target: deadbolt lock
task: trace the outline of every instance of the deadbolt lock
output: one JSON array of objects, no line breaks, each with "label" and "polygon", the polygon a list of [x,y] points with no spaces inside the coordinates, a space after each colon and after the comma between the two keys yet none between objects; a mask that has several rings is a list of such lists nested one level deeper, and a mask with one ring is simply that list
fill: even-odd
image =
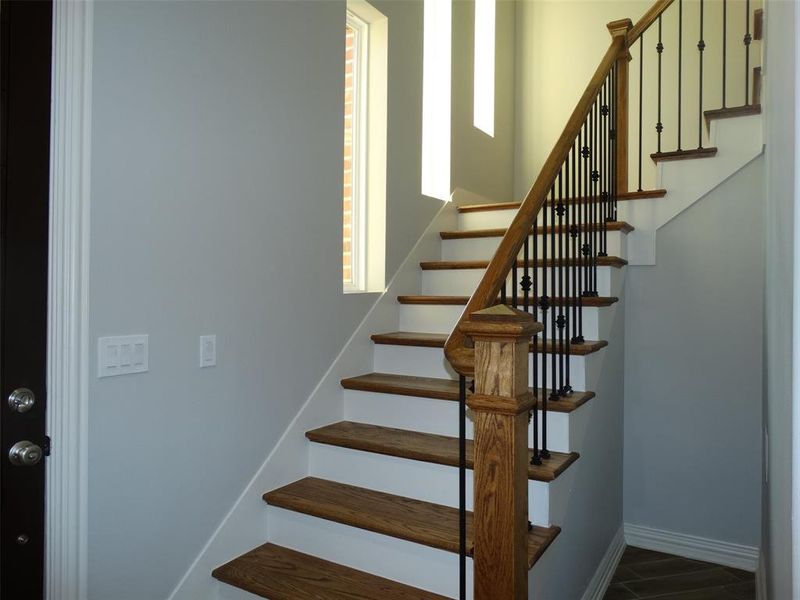
[{"label": "deadbolt lock", "polygon": [[29,388],[18,388],[12,392],[8,399],[9,407],[14,411],[20,413],[28,412],[35,405],[35,395]]},{"label": "deadbolt lock", "polygon": [[11,463],[17,466],[33,466],[40,462],[43,455],[42,448],[26,439],[15,444],[9,451],[9,459]]}]

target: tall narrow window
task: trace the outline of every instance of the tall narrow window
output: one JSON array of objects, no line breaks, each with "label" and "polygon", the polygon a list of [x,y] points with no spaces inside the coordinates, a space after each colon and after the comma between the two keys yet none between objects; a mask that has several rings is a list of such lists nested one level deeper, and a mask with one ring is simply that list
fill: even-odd
[{"label": "tall narrow window", "polygon": [[496,0],[475,0],[474,55],[474,126],[490,136],[494,137],[495,101],[495,43],[496,21]]},{"label": "tall narrow window", "polygon": [[447,201],[450,197],[451,141],[451,86],[452,0],[424,0],[423,67],[422,157],[421,194]]},{"label": "tall narrow window", "polygon": [[348,0],[344,31],[345,37],[343,179],[343,292],[378,292],[384,290],[385,279],[387,90],[388,46],[388,18],[364,0]]},{"label": "tall narrow window", "polygon": [[368,40],[368,25],[348,10],[345,31],[346,48],[345,69],[343,207],[343,283],[345,291],[359,291],[365,289],[366,266],[365,257],[366,229],[366,110],[367,78],[366,51]]}]

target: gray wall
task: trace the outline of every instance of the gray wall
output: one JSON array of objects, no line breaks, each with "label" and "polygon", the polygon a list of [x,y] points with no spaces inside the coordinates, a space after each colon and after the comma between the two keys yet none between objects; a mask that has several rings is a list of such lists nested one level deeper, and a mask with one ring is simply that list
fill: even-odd
[{"label": "gray wall", "polygon": [[[225,2],[98,2],[94,27],[90,322],[90,337],[132,333],[150,333],[150,372],[140,375],[91,380],[89,423],[89,599],[150,600],[166,598],[326,370],[377,296],[341,294],[341,223],[344,2]],[[389,17],[389,75],[387,229],[387,274],[390,278],[441,204],[420,194],[422,3],[376,1],[375,6]],[[467,182],[475,193],[511,194],[511,173],[498,171]],[[198,335],[218,335],[218,367],[200,370],[197,366]],[[480,146],[485,153],[510,153],[509,137]],[[462,169],[454,164],[454,187]]]},{"label": "gray wall", "polygon": [[767,453],[769,460],[764,487],[763,549],[769,599],[798,598],[792,594],[792,541],[791,537],[792,491],[792,356],[794,223],[795,181],[798,165],[793,136],[796,123],[796,99],[794,84],[798,80],[794,55],[796,40],[796,3],[772,0],[766,3],[766,58],[765,71],[766,93],[766,261],[765,266],[766,282],[764,355],[766,375],[764,413]]},{"label": "gray wall", "polygon": [[629,267],[626,322],[625,406],[625,522],[757,547],[760,541],[761,413],[762,383],[763,235],[763,158],[758,158],[657,232],[657,265],[648,267]]}]

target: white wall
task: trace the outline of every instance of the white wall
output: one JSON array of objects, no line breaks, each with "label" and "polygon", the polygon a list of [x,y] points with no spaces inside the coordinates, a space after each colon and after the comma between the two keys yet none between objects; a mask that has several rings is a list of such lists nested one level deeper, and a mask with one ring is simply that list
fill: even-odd
[{"label": "white wall", "polygon": [[[375,295],[341,295],[341,223],[344,2],[225,2],[103,2],[96,4],[94,29],[90,322],[90,337],[131,333],[150,333],[150,372],[140,375],[91,381],[89,423],[89,599],[148,600],[166,597],[276,442],[373,302]],[[391,277],[441,204],[420,194],[422,3],[381,1],[374,5],[389,17],[389,81],[387,207],[387,280]],[[475,193],[510,194],[512,172],[498,169],[467,181]],[[201,370],[197,367],[198,335],[217,333],[218,367]],[[483,143],[477,151],[509,155],[509,122],[493,142]],[[453,166],[455,187],[465,168]],[[497,104],[508,102],[511,90],[505,90]]]},{"label": "white wall", "polygon": [[760,545],[760,516],[762,359],[763,261],[763,160],[758,158],[658,231],[656,266],[629,267],[626,324],[625,399],[625,523],[755,547]]},{"label": "white wall", "polygon": [[766,262],[764,354],[765,364],[764,411],[766,451],[769,461],[763,488],[764,519],[763,524],[763,542],[764,560],[769,599],[798,598],[792,591],[792,540],[791,536],[792,486],[792,459],[790,450],[792,437],[792,363],[793,283],[794,221],[795,178],[798,167],[793,135],[797,117],[795,86],[797,76],[794,52],[796,43],[796,3],[777,0],[768,0],[766,7],[766,146],[765,163],[766,185]]}]

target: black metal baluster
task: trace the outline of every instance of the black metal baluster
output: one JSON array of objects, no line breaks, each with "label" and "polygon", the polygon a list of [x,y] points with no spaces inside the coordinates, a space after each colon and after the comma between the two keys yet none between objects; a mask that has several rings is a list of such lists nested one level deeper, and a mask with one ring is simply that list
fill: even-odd
[{"label": "black metal baluster", "polygon": [[[538,347],[539,341],[539,336],[537,334],[533,336],[533,360],[532,387],[537,399],[536,407],[532,412],[533,436],[534,452],[530,463],[536,465],[541,465],[541,457],[539,439],[539,400],[540,396],[538,388],[539,376],[539,351]],[[539,236],[538,227],[539,215],[537,214],[533,222],[532,247],[533,251],[532,270],[533,276],[532,280],[533,292],[532,310],[535,321],[539,321],[538,311],[539,295],[540,289],[539,285],[538,254]]]},{"label": "black metal baluster", "polygon": [[[551,299],[548,295],[549,288],[548,281],[548,240],[547,236],[551,225],[548,219],[548,211],[546,207],[542,210],[543,216],[542,276],[542,294],[540,303],[542,312],[541,321],[543,327],[542,334],[542,348],[541,357],[542,365],[540,406],[541,412],[541,428],[542,438],[540,454],[542,458],[546,459],[550,457],[547,441],[547,406],[548,396],[547,392],[548,372],[548,344],[552,344],[552,333],[548,333],[548,311],[551,307]],[[554,187],[551,185],[550,201],[552,206],[554,202]],[[549,258],[550,262],[554,260],[554,256]]]},{"label": "black metal baluster", "polygon": [[529,273],[529,242],[530,236],[525,238],[523,246],[523,275],[521,281],[521,286],[523,293],[523,306],[525,312],[529,312],[530,302],[531,279]]},{"label": "black metal baluster", "polygon": [[727,0],[722,0],[723,17],[722,40],[722,108],[726,108],[726,84],[727,62]]},{"label": "black metal baluster", "polygon": [[566,159],[565,176],[565,225],[562,238],[565,250],[563,256],[568,259],[563,267],[566,271],[564,278],[564,290],[562,294],[562,305],[565,316],[564,341],[565,347],[563,353],[566,357],[565,362],[565,382],[562,394],[567,396],[571,391],[571,387],[569,358],[571,328],[574,328],[574,322],[571,318],[571,295],[570,276],[574,263],[574,254],[570,253],[570,229],[572,209],[571,205],[574,194],[574,188],[572,184],[574,176],[574,142],[572,148]]},{"label": "black metal baluster", "polygon": [[746,33],[743,40],[745,47],[745,105],[750,105],[750,46],[752,39],[750,31],[750,0],[746,0]]},{"label": "black metal baluster", "polygon": [[656,48],[658,55],[658,115],[656,128],[657,134],[657,152],[661,154],[662,148],[662,133],[663,129],[662,116],[662,57],[664,46],[662,42],[662,18],[659,14],[658,23],[658,34],[659,38]]},{"label": "black metal baluster", "polygon": [[644,43],[644,33],[642,33],[639,42],[640,46],[639,69],[639,116],[638,159],[638,191],[642,191],[642,166],[643,144],[642,140],[643,124],[643,67],[644,57],[643,53]]},{"label": "black metal baluster", "polygon": [[511,277],[512,283],[512,304],[511,304],[514,308],[518,308],[518,290],[519,282],[517,278],[518,274],[518,257],[515,257],[512,267],[512,273]]},{"label": "black metal baluster", "polygon": [[466,582],[466,558],[467,554],[466,545],[466,380],[462,374],[459,378],[459,590],[459,600],[466,600],[467,587]]},{"label": "black metal baluster", "polygon": [[617,168],[617,155],[616,151],[617,143],[617,119],[617,101],[618,103],[617,93],[618,77],[616,63],[612,69],[613,79],[612,92],[612,151],[613,175],[612,184],[614,192],[612,199],[612,214],[611,216],[613,221],[617,221],[617,182],[616,178]]},{"label": "black metal baluster", "polygon": [[[554,299],[552,316],[553,391],[551,399],[557,400],[560,391],[564,384],[564,372],[560,350],[562,342],[561,337],[561,325],[558,318],[563,316],[563,287],[562,274],[564,257],[563,252],[563,247],[560,241],[563,230],[563,164],[557,178],[558,194],[558,202],[554,207],[554,212],[552,216],[553,227],[552,250],[553,257],[552,286]],[[559,373],[556,379],[556,369]],[[559,252],[555,253],[558,247]],[[558,261],[556,266],[556,256]]]},{"label": "black metal baluster", "polygon": [[590,282],[589,277],[590,273],[589,268],[590,259],[589,254],[590,250],[589,237],[589,209],[590,187],[590,160],[591,150],[589,144],[589,115],[584,122],[583,141],[583,186],[581,236],[582,240],[581,251],[582,273],[581,290],[581,294],[585,295],[590,286]]},{"label": "black metal baluster", "polygon": [[681,142],[682,124],[682,30],[682,16],[683,12],[682,7],[683,0],[679,0],[679,13],[678,24],[679,28],[678,43],[678,80],[677,84],[678,100],[677,127],[677,149],[678,151],[682,150]]},{"label": "black metal baluster", "polygon": [[697,45],[699,53],[699,95],[698,118],[698,149],[703,149],[703,129],[702,125],[703,121],[703,62],[704,52],[706,45],[703,38],[704,24],[704,0],[700,0],[700,39]]},{"label": "black metal baluster", "polygon": [[565,254],[564,231],[565,202],[567,198],[564,194],[564,187],[568,188],[569,167],[568,156],[559,175],[559,195],[558,226],[559,254],[560,262],[558,270],[558,282],[559,312],[556,322],[558,327],[559,339],[559,382],[558,395],[565,393],[567,386],[567,366],[564,353],[565,347],[564,335],[567,324],[567,318],[565,314],[565,305],[566,301],[564,285],[564,272],[569,266],[568,258]]},{"label": "black metal baluster", "polygon": [[504,281],[501,288],[501,304],[504,304],[503,305],[507,304],[507,282],[505,279]]},{"label": "black metal baluster", "polygon": [[558,264],[560,258],[556,252],[557,224],[556,226],[557,208],[558,204],[556,200],[556,182],[551,189],[550,218],[550,234],[551,261],[550,270],[551,310],[550,314],[551,318],[550,350],[551,352],[551,382],[552,390],[550,400],[554,397],[558,388],[557,379],[557,366],[558,359],[557,355],[556,308],[556,303],[557,289],[556,284]]},{"label": "black metal baluster", "polygon": [[592,180],[592,222],[591,226],[592,230],[591,255],[592,259],[591,284],[591,295],[596,295],[597,283],[598,228],[599,180],[600,175],[599,173],[600,145],[598,142],[599,138],[599,97],[596,97],[592,110],[592,159],[593,163]]},{"label": "black metal baluster", "polygon": [[571,298],[572,308],[572,335],[571,340],[577,340],[579,335],[579,318],[578,298],[580,298],[580,288],[579,275],[580,259],[579,236],[580,229],[579,224],[580,196],[579,186],[580,180],[580,152],[575,149],[580,147],[580,133],[573,144],[571,152],[572,162],[572,187],[573,203],[571,212],[570,233],[572,240],[572,250],[571,254],[572,274]]},{"label": "black metal baluster", "polygon": [[609,153],[610,101],[608,94],[609,75],[604,83],[603,92],[603,98],[601,110],[601,141],[603,152],[603,158],[601,162],[601,205],[602,209],[601,214],[601,255],[606,256],[608,252],[608,237],[607,239],[609,207],[608,179],[610,155]]}]

